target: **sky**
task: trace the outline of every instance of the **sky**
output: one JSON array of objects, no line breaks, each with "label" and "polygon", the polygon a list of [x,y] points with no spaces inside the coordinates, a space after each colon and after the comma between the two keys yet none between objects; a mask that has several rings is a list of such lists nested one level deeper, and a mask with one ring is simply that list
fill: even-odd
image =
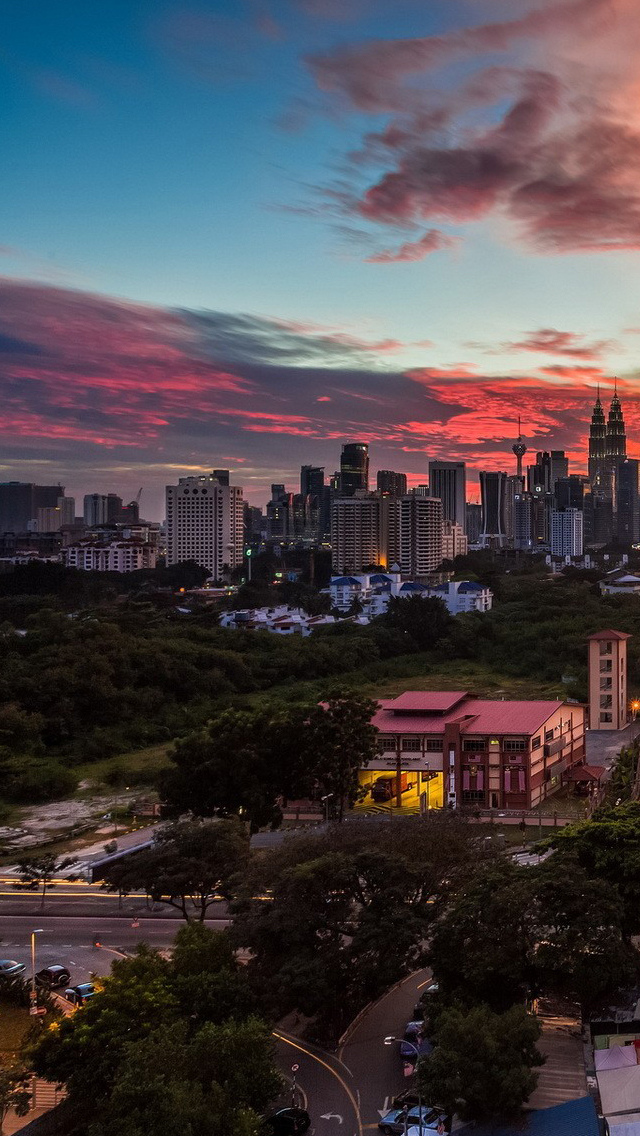
[{"label": "sky", "polygon": [[634,0],[229,0],[4,0],[0,8],[0,143],[2,158],[0,229],[0,478],[64,484],[71,495],[116,491],[129,501],[142,485],[142,514],[162,519],[165,484],[189,474],[227,466],[251,503],[264,505],[272,481],[297,489],[301,463],[337,468],[342,441],[369,441],[372,467],[407,472],[411,486],[426,481],[430,459],[465,460],[473,483],[479,469],[513,469],[518,417],[529,450],[566,449],[573,473],[585,471],[588,423],[598,384],[606,409],[616,375],[632,456],[640,457],[640,27]]}]

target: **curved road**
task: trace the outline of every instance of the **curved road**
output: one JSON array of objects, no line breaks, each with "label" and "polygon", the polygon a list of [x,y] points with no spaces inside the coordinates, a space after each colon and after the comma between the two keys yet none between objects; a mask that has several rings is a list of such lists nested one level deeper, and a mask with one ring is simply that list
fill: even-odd
[{"label": "curved road", "polygon": [[346,1065],[359,1089],[360,1111],[363,1130],[376,1129],[381,1116],[391,1105],[391,1097],[412,1087],[412,1078],[405,1078],[398,1044],[385,1046],[384,1038],[389,1035],[402,1039],[406,1023],[413,1019],[413,1009],[423,989],[431,980],[431,970],[423,969],[407,977],[365,1010],[348,1031],[344,1043],[338,1051],[338,1058]]},{"label": "curved road", "polygon": [[311,1133],[317,1136],[363,1136],[358,1103],[358,1092],[350,1073],[337,1058],[310,1044],[279,1030],[274,1030],[278,1063],[289,1082],[293,1075],[292,1066],[297,1065],[295,1072],[296,1083],[303,1092],[312,1120]]}]

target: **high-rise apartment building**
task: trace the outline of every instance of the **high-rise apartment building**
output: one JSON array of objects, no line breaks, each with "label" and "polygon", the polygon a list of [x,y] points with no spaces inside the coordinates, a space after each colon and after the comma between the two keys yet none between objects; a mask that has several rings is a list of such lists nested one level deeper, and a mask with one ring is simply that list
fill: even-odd
[{"label": "high-rise apartment building", "polygon": [[329,485],[325,485],[324,472],[324,467],[316,467],[304,464],[301,468],[300,491],[303,496],[310,498],[310,510],[316,514],[315,533],[318,540],[322,540],[330,533],[331,499],[331,489]]},{"label": "high-rise apartment building", "polygon": [[430,496],[441,499],[443,506],[443,519],[457,523],[464,531],[466,527],[466,467],[464,462],[429,461],[429,478]]},{"label": "high-rise apartment building", "polygon": [[466,556],[468,552],[468,539],[460,525],[452,521],[444,520],[442,531],[442,560],[453,560],[458,556]]},{"label": "high-rise apartment building", "polygon": [[564,508],[562,509],[552,509],[550,516],[550,546],[552,555],[575,557],[581,557],[583,553],[583,514],[581,510],[574,508]]},{"label": "high-rise apartment building", "polygon": [[478,544],[482,530],[482,509],[480,504],[471,502],[466,504],[466,533],[469,544]]},{"label": "high-rise apartment building", "polygon": [[225,565],[232,569],[239,565],[243,558],[243,488],[225,483],[212,475],[192,476],[179,479],[178,484],[166,487],[167,565],[193,560],[210,571],[213,578],[221,579]]},{"label": "high-rise apartment building", "polygon": [[443,510],[441,498],[408,495],[398,499],[398,562],[403,573],[413,580],[427,576],[437,570],[442,561],[442,544]]},{"label": "high-rise apartment building", "polygon": [[59,532],[64,526],[73,526],[75,522],[75,498],[59,496],[54,507],[38,507],[35,522],[35,530],[39,533],[48,533]]},{"label": "high-rise apartment building", "polygon": [[331,510],[331,529],[332,563],[334,572],[341,574],[359,573],[371,565],[387,566],[386,549],[383,545],[381,506],[382,499],[378,495],[361,493],[357,495],[334,498]]},{"label": "high-rise apartment building", "polygon": [[396,497],[406,495],[407,491],[407,475],[389,470],[379,470],[377,474],[377,491],[381,493],[385,493]]},{"label": "high-rise apartment building", "polygon": [[504,547],[506,540],[504,514],[507,474],[502,471],[479,471],[481,493],[482,511],[482,529],[480,537],[480,542],[483,547]]},{"label": "high-rise apartment building", "polygon": [[359,491],[369,491],[369,461],[368,444],[359,442],[351,442],[343,445],[340,464],[340,492],[342,496],[350,496]]}]

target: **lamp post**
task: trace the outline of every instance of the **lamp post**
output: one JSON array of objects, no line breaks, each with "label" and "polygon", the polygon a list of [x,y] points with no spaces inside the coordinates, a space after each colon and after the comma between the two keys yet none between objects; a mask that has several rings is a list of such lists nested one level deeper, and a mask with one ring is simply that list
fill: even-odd
[{"label": "lamp post", "polygon": [[321,797],[321,800],[323,804],[325,813],[325,822],[328,827],[329,821],[329,802],[334,796],[333,792]]},{"label": "lamp post", "polygon": [[[419,1119],[418,1124],[420,1136],[422,1136],[422,1101],[421,1092],[418,1083],[418,1109]],[[394,1036],[389,1036],[384,1039],[384,1045],[391,1045],[397,1042],[401,1043],[401,1039],[399,1039]],[[414,1051],[416,1056],[416,1065],[420,1056],[419,1049],[413,1042],[406,1040],[405,1044],[409,1045]],[[404,1122],[404,1136],[407,1134],[407,1123],[408,1109],[405,1109]]]},{"label": "lamp post", "polygon": [[36,979],[36,935],[43,932],[43,928],[38,928],[31,931],[31,976],[32,980],[30,998],[30,1016],[37,1016],[37,1002]]},{"label": "lamp post", "polygon": [[251,561],[252,553],[252,549],[247,547],[246,551],[247,565],[247,582],[250,583],[252,578],[251,572],[252,570],[252,559]]}]

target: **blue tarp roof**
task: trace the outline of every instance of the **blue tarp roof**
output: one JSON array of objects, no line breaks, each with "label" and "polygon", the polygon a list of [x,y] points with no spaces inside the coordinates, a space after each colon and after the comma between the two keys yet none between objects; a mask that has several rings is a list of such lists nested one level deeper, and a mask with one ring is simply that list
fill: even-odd
[{"label": "blue tarp roof", "polygon": [[520,1124],[495,1127],[491,1126],[467,1127],[460,1131],[466,1136],[600,1136],[600,1127],[594,1102],[590,1095],[552,1107],[529,1112]]}]

